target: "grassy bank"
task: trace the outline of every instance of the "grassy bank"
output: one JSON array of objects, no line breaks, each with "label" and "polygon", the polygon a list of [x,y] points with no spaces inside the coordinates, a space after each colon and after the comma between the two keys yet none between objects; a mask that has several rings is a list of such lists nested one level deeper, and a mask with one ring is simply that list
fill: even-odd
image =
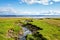
[{"label": "grassy bank", "polygon": [[20,19],[9,18],[11,19],[7,18],[0,18],[0,40],[14,40],[14,38],[13,37],[9,38],[10,37],[6,35],[8,35],[8,30],[12,29],[13,30],[14,30],[13,34],[14,32],[14,35],[18,35],[18,31],[21,29],[17,24],[16,26],[16,22]]},{"label": "grassy bank", "polygon": [[36,20],[33,20],[35,21],[31,23],[35,25],[36,25],[44,30],[39,30],[39,31],[43,36],[49,40],[60,40],[60,26],[58,26],[60,22],[60,20],[52,19],[45,19],[41,20],[40,19]]}]

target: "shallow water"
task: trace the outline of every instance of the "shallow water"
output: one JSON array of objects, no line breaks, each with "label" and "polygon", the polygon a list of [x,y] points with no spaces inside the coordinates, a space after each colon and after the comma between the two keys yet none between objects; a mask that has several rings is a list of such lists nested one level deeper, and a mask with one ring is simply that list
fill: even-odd
[{"label": "shallow water", "polygon": [[27,34],[32,34],[32,32],[28,29],[26,27],[22,27],[23,31],[23,35],[21,35],[19,36],[19,40],[26,40],[26,39]]}]

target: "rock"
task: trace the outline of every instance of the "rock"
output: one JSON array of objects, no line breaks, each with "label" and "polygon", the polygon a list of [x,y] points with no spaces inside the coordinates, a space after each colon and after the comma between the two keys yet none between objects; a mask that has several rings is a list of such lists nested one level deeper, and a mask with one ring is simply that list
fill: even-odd
[{"label": "rock", "polygon": [[21,35],[23,35],[23,31],[21,29],[18,34]]}]

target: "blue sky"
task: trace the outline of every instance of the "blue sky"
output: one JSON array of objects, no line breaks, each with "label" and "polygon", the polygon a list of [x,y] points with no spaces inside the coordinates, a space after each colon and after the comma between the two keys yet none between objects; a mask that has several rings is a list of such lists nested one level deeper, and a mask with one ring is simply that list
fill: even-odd
[{"label": "blue sky", "polygon": [[0,0],[0,15],[60,15],[60,0]]}]

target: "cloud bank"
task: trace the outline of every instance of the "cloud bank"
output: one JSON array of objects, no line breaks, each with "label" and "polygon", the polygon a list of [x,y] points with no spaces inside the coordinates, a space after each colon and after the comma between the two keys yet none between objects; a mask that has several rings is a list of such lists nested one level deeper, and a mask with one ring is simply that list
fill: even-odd
[{"label": "cloud bank", "polygon": [[60,0],[21,0],[20,4],[22,1],[22,3],[31,4],[37,4],[35,3],[45,5],[50,5],[54,3],[55,2],[60,2]]},{"label": "cloud bank", "polygon": [[0,7],[0,15],[60,15],[60,10],[50,10],[46,11],[46,10],[36,12],[26,11],[19,11],[11,7]]}]

